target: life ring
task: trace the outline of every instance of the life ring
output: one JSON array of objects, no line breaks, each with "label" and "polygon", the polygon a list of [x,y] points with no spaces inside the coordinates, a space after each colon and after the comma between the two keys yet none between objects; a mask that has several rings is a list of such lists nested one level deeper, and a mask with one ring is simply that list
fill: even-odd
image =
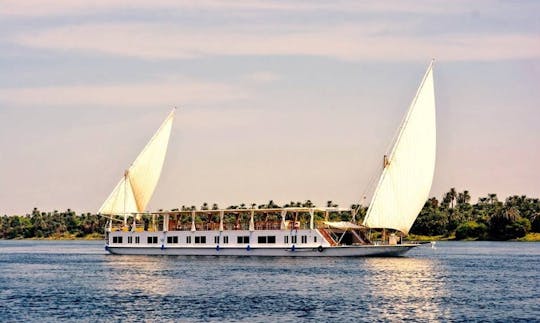
[{"label": "life ring", "polygon": [[317,249],[318,251],[319,252],[323,252],[324,250],[323,246],[321,244],[320,247],[319,245]]}]

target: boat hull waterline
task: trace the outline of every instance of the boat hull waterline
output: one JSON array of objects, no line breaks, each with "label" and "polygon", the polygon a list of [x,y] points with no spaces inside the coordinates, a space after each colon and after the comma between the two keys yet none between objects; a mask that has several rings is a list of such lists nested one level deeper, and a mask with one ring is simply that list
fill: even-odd
[{"label": "boat hull waterline", "polygon": [[398,245],[376,245],[354,246],[319,247],[315,248],[310,247],[298,248],[267,248],[213,247],[116,247],[107,246],[106,250],[112,254],[121,255],[156,255],[179,256],[257,256],[284,257],[376,257],[378,256],[391,257],[403,256],[405,253],[413,248],[420,246],[420,244],[402,244]]}]

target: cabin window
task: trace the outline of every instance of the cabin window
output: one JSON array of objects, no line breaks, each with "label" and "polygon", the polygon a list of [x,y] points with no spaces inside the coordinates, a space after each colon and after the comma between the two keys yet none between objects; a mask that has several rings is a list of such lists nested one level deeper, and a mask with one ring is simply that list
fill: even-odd
[{"label": "cabin window", "polygon": [[215,244],[219,244],[220,237],[219,236],[215,236],[214,238],[214,242]]},{"label": "cabin window", "polygon": [[113,243],[122,244],[123,242],[123,237],[113,237]]},{"label": "cabin window", "polygon": [[274,236],[259,236],[258,239],[258,243],[261,244],[275,244],[276,242],[276,237]]},{"label": "cabin window", "polygon": [[150,236],[148,237],[147,238],[147,243],[150,244],[157,244],[158,241],[157,236]]},{"label": "cabin window", "polygon": [[307,237],[308,236],[305,235],[301,236],[301,243],[307,243]]},{"label": "cabin window", "polygon": [[133,243],[133,237],[129,236],[127,239],[129,244]]},{"label": "cabin window", "polygon": [[317,238],[315,235],[313,238],[313,242],[316,243],[317,242]]},{"label": "cabin window", "polygon": [[136,236],[135,239],[135,243],[138,244],[140,243],[140,236]]},{"label": "cabin window", "polygon": [[237,243],[240,244],[249,244],[249,236],[238,236],[237,239]]},{"label": "cabin window", "polygon": [[223,238],[223,242],[224,244],[228,244],[229,242],[229,237],[228,236],[224,236]]},{"label": "cabin window", "polygon": [[178,236],[168,236],[167,239],[167,243],[176,244],[178,243]]},{"label": "cabin window", "polygon": [[296,244],[297,242],[297,236],[291,236],[291,242],[292,244]]},{"label": "cabin window", "polygon": [[289,236],[284,236],[284,243],[287,244],[289,243]]},{"label": "cabin window", "polygon": [[195,236],[195,243],[198,244],[205,244],[206,242],[206,236]]},{"label": "cabin window", "polygon": [[192,242],[191,236],[187,236],[186,239],[186,244],[191,244]]}]

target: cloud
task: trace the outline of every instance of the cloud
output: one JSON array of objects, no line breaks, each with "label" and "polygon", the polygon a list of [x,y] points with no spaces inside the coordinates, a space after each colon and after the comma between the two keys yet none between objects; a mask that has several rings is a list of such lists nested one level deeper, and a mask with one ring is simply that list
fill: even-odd
[{"label": "cloud", "polygon": [[[381,12],[385,13],[392,12],[417,13],[447,13],[469,11],[471,6],[470,1],[421,1],[407,2],[395,0],[391,1],[332,1],[328,2],[294,1],[232,0],[228,1],[208,0],[189,1],[175,0],[156,0],[152,1],[140,0],[119,0],[115,1],[103,0],[58,0],[54,1],[38,0],[2,0],[1,16],[29,17],[46,16],[88,15],[111,12],[117,12],[121,10],[137,10],[148,11],[165,10],[169,12],[179,12],[192,9],[199,11],[218,10],[227,11],[231,14],[240,14],[247,11],[269,11],[267,10],[294,12],[304,11],[341,12]],[[476,1],[475,4],[491,4],[491,1]]]},{"label": "cloud", "polygon": [[57,28],[15,35],[11,40],[18,44],[29,47],[57,50],[88,52],[152,60],[196,58],[207,56],[248,55],[288,55],[319,56],[351,61],[366,60],[393,61],[426,60],[432,57],[442,60],[469,60],[488,61],[506,59],[523,59],[540,57],[540,44],[536,35],[520,34],[450,34],[419,37],[395,32],[381,32],[385,29],[396,29],[395,25],[343,25],[330,28],[291,28],[287,31],[273,29],[272,26],[247,30],[236,27],[225,27],[189,28],[171,24],[147,23],[134,23],[110,24],[90,24]]},{"label": "cloud", "polygon": [[19,105],[39,105],[46,104],[50,106],[71,106],[75,107],[83,105],[118,106],[167,106],[214,103],[240,100],[249,97],[249,92],[245,89],[235,85],[217,83],[190,81],[186,80],[173,82],[162,82],[109,85],[87,85],[65,86],[22,88],[14,88],[0,89],[0,103]]},{"label": "cloud", "polygon": [[264,83],[277,81],[281,79],[281,75],[277,74],[273,72],[263,71],[258,71],[260,72],[256,72],[249,74],[247,74],[243,77],[245,80],[257,83]]}]

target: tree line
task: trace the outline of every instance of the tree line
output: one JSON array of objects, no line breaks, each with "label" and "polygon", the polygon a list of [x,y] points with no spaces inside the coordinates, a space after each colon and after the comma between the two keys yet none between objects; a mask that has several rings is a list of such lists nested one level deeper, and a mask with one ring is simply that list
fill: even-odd
[{"label": "tree line", "polygon": [[104,218],[95,214],[88,213],[78,214],[70,209],[60,212],[56,210],[52,212],[41,212],[35,207],[32,212],[23,216],[10,216],[4,215],[0,222],[0,239],[31,238],[54,238],[69,237],[82,238],[91,235],[97,235],[104,234],[104,230],[107,220]]},{"label": "tree line", "polygon": [[[489,194],[485,197],[480,197],[475,205],[470,203],[471,197],[469,191],[458,192],[453,188],[443,195],[441,201],[434,197],[428,199],[413,226],[410,232],[416,235],[452,237],[459,240],[466,239],[493,240],[508,240],[522,237],[531,232],[540,232],[540,200],[536,198],[530,198],[526,196],[511,196],[500,202],[496,194]],[[78,214],[70,209],[65,211],[41,212],[35,207],[31,213],[21,216],[3,216],[0,222],[0,239],[29,238],[47,238],[70,237],[82,238],[91,235],[97,236],[103,234],[107,219],[95,214],[87,213]],[[226,209],[269,208],[280,208],[278,204],[271,200],[267,203],[258,205],[254,203],[250,204],[231,205]],[[350,211],[331,211],[330,220],[339,220],[350,221],[352,216]],[[360,222],[365,214],[367,207],[354,203],[350,208],[357,211],[355,219]],[[304,202],[290,202],[282,207],[317,207],[308,199]],[[219,209],[217,204],[202,203],[200,210]],[[187,210],[196,210],[195,206],[184,206],[170,211]],[[325,207],[332,208],[338,208],[337,204],[329,200]]]},{"label": "tree line", "polygon": [[468,191],[458,192],[453,188],[443,196],[441,202],[433,197],[427,201],[412,228],[410,233],[421,235],[450,237],[455,235],[455,239],[459,240],[466,239],[491,240],[508,240],[522,237],[531,232],[540,232],[540,200],[536,198],[530,198],[524,195],[507,197],[504,201],[499,201],[497,194],[489,194],[485,197],[480,197],[475,205],[470,203],[471,197]]}]

